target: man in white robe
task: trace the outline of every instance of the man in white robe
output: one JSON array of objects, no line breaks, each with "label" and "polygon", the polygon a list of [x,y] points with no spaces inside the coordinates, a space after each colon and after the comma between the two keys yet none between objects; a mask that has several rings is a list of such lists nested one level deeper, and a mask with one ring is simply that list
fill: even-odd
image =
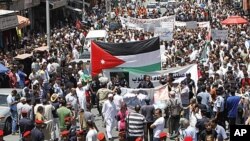
[{"label": "man in white robe", "polygon": [[81,82],[78,82],[77,84],[76,93],[78,98],[79,104],[80,109],[82,109],[86,110],[86,97],[85,92],[87,88],[87,86],[83,87]]},{"label": "man in white robe", "polygon": [[103,105],[102,111],[103,117],[104,115],[104,120],[106,125],[106,129],[107,135],[108,136],[109,140],[112,140],[112,129],[114,128],[115,124],[115,119],[116,121],[115,117],[117,113],[116,107],[113,101],[113,94],[111,93],[109,94],[108,95],[108,100],[105,101]]},{"label": "man in white robe", "polygon": [[52,112],[54,109],[54,108],[51,103],[50,103],[46,100],[44,98],[43,102],[44,112],[44,117],[46,121],[46,128],[44,130],[45,140],[51,140],[54,136],[53,132],[54,130],[53,126],[54,128],[53,121],[53,116]]}]

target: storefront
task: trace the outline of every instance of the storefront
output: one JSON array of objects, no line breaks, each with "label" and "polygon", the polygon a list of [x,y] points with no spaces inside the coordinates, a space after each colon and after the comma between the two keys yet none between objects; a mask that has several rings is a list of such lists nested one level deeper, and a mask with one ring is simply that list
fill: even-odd
[{"label": "storefront", "polygon": [[26,18],[19,15],[17,15],[15,11],[5,10],[0,10],[0,48],[1,51],[9,51],[14,50],[17,48],[18,48],[19,43],[19,39],[17,33],[17,29],[20,29],[30,24],[30,23],[29,19]]},{"label": "storefront", "polygon": [[18,26],[18,20],[15,12],[14,11],[4,10],[0,10],[0,43],[0,47],[1,51],[4,51],[11,50],[14,46],[15,48],[14,44],[18,43],[18,39],[16,30],[16,26]]},{"label": "storefront", "polygon": [[[67,4],[67,0],[50,0],[50,25],[51,29],[62,24],[66,21],[65,14],[65,7]],[[34,28],[37,32],[45,33],[46,31],[46,0],[41,0],[41,2],[39,6],[35,7],[34,16],[35,23]]]},{"label": "storefront", "polygon": [[18,1],[13,1],[13,2],[10,6],[10,10],[20,11],[19,12],[18,14],[25,17],[29,18],[31,22],[30,29],[33,29],[34,27],[35,22],[34,17],[34,12],[36,8],[36,6],[40,5],[40,0],[16,0]]}]

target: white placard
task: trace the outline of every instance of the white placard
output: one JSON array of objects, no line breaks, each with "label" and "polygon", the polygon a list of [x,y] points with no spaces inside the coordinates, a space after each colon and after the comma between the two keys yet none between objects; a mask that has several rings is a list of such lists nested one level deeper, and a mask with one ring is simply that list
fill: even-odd
[{"label": "white placard", "polygon": [[221,39],[222,40],[226,40],[228,36],[228,30],[220,30],[212,29],[211,32],[213,40]]}]

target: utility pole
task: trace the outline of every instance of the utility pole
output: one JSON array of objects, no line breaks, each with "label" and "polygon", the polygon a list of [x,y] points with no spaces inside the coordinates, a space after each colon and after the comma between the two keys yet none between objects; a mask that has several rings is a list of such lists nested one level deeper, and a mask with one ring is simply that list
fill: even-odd
[{"label": "utility pole", "polygon": [[86,20],[85,19],[85,0],[81,1],[83,2],[82,15],[82,21]]},{"label": "utility pole", "polygon": [[50,51],[51,48],[50,45],[50,13],[49,0],[46,0],[46,22],[47,36],[47,45]]}]

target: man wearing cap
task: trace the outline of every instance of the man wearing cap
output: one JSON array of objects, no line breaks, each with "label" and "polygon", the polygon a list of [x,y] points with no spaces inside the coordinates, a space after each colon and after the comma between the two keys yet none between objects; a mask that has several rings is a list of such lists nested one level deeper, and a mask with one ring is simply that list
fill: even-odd
[{"label": "man wearing cap", "polygon": [[167,133],[166,132],[162,132],[159,134],[160,140],[161,141],[166,141],[167,139]]},{"label": "man wearing cap", "polygon": [[35,124],[36,122],[35,126],[36,127],[31,130],[31,135],[32,141],[44,141],[44,133],[42,131],[44,127],[45,129],[46,124],[45,126],[44,121],[40,120],[35,120]]},{"label": "man wearing cap", "polygon": [[148,133],[150,137],[150,141],[154,140],[153,139],[153,129],[149,127],[151,126],[151,125],[154,121],[154,117],[155,109],[153,105],[150,105],[150,99],[148,96],[145,100],[146,105],[143,105],[141,108],[141,113],[146,119],[147,124],[146,127],[147,128],[145,132],[145,141],[148,141]]},{"label": "man wearing cap", "polygon": [[69,139],[69,134],[70,132],[66,130],[65,130],[61,132],[61,135],[62,139],[60,140],[64,141],[68,141]]},{"label": "man wearing cap", "polygon": [[[20,100],[20,101],[17,105],[18,119],[19,121],[21,118],[21,113],[22,107],[26,102],[26,98],[25,97],[21,97]],[[27,110],[27,112],[28,112],[28,111]]]},{"label": "man wearing cap", "polygon": [[54,95],[53,93],[50,99],[52,106],[54,107],[52,111],[53,118],[53,122],[54,128],[52,139],[54,139],[59,138],[56,133],[56,130],[59,131],[59,119],[57,114],[57,110],[60,106],[60,104],[58,100],[58,95],[54,93]]},{"label": "man wearing cap", "polygon": [[116,107],[113,101],[113,95],[114,94],[110,93],[108,95],[108,100],[105,101],[103,105],[102,112],[106,126],[106,129],[107,135],[110,141],[112,138],[112,130],[114,127],[115,120],[115,116],[117,113]]},{"label": "man wearing cap", "polygon": [[82,82],[79,81],[78,83],[77,81],[77,85],[76,92],[79,102],[80,105],[80,109],[86,109],[86,100],[85,91],[87,90],[87,86],[83,87]]},{"label": "man wearing cap", "polygon": [[4,134],[3,130],[0,130],[0,141],[4,141],[3,138]]},{"label": "man wearing cap", "polygon": [[23,141],[32,141],[31,138],[31,131],[30,130],[25,132],[24,131],[23,137]]},{"label": "man wearing cap", "polygon": [[28,112],[27,111],[23,109],[21,112],[21,114],[23,118],[21,120],[20,118],[19,125],[20,130],[21,134],[25,135],[23,134],[27,131],[31,131],[34,127],[34,122],[30,119],[29,118],[27,115],[28,115]]}]

